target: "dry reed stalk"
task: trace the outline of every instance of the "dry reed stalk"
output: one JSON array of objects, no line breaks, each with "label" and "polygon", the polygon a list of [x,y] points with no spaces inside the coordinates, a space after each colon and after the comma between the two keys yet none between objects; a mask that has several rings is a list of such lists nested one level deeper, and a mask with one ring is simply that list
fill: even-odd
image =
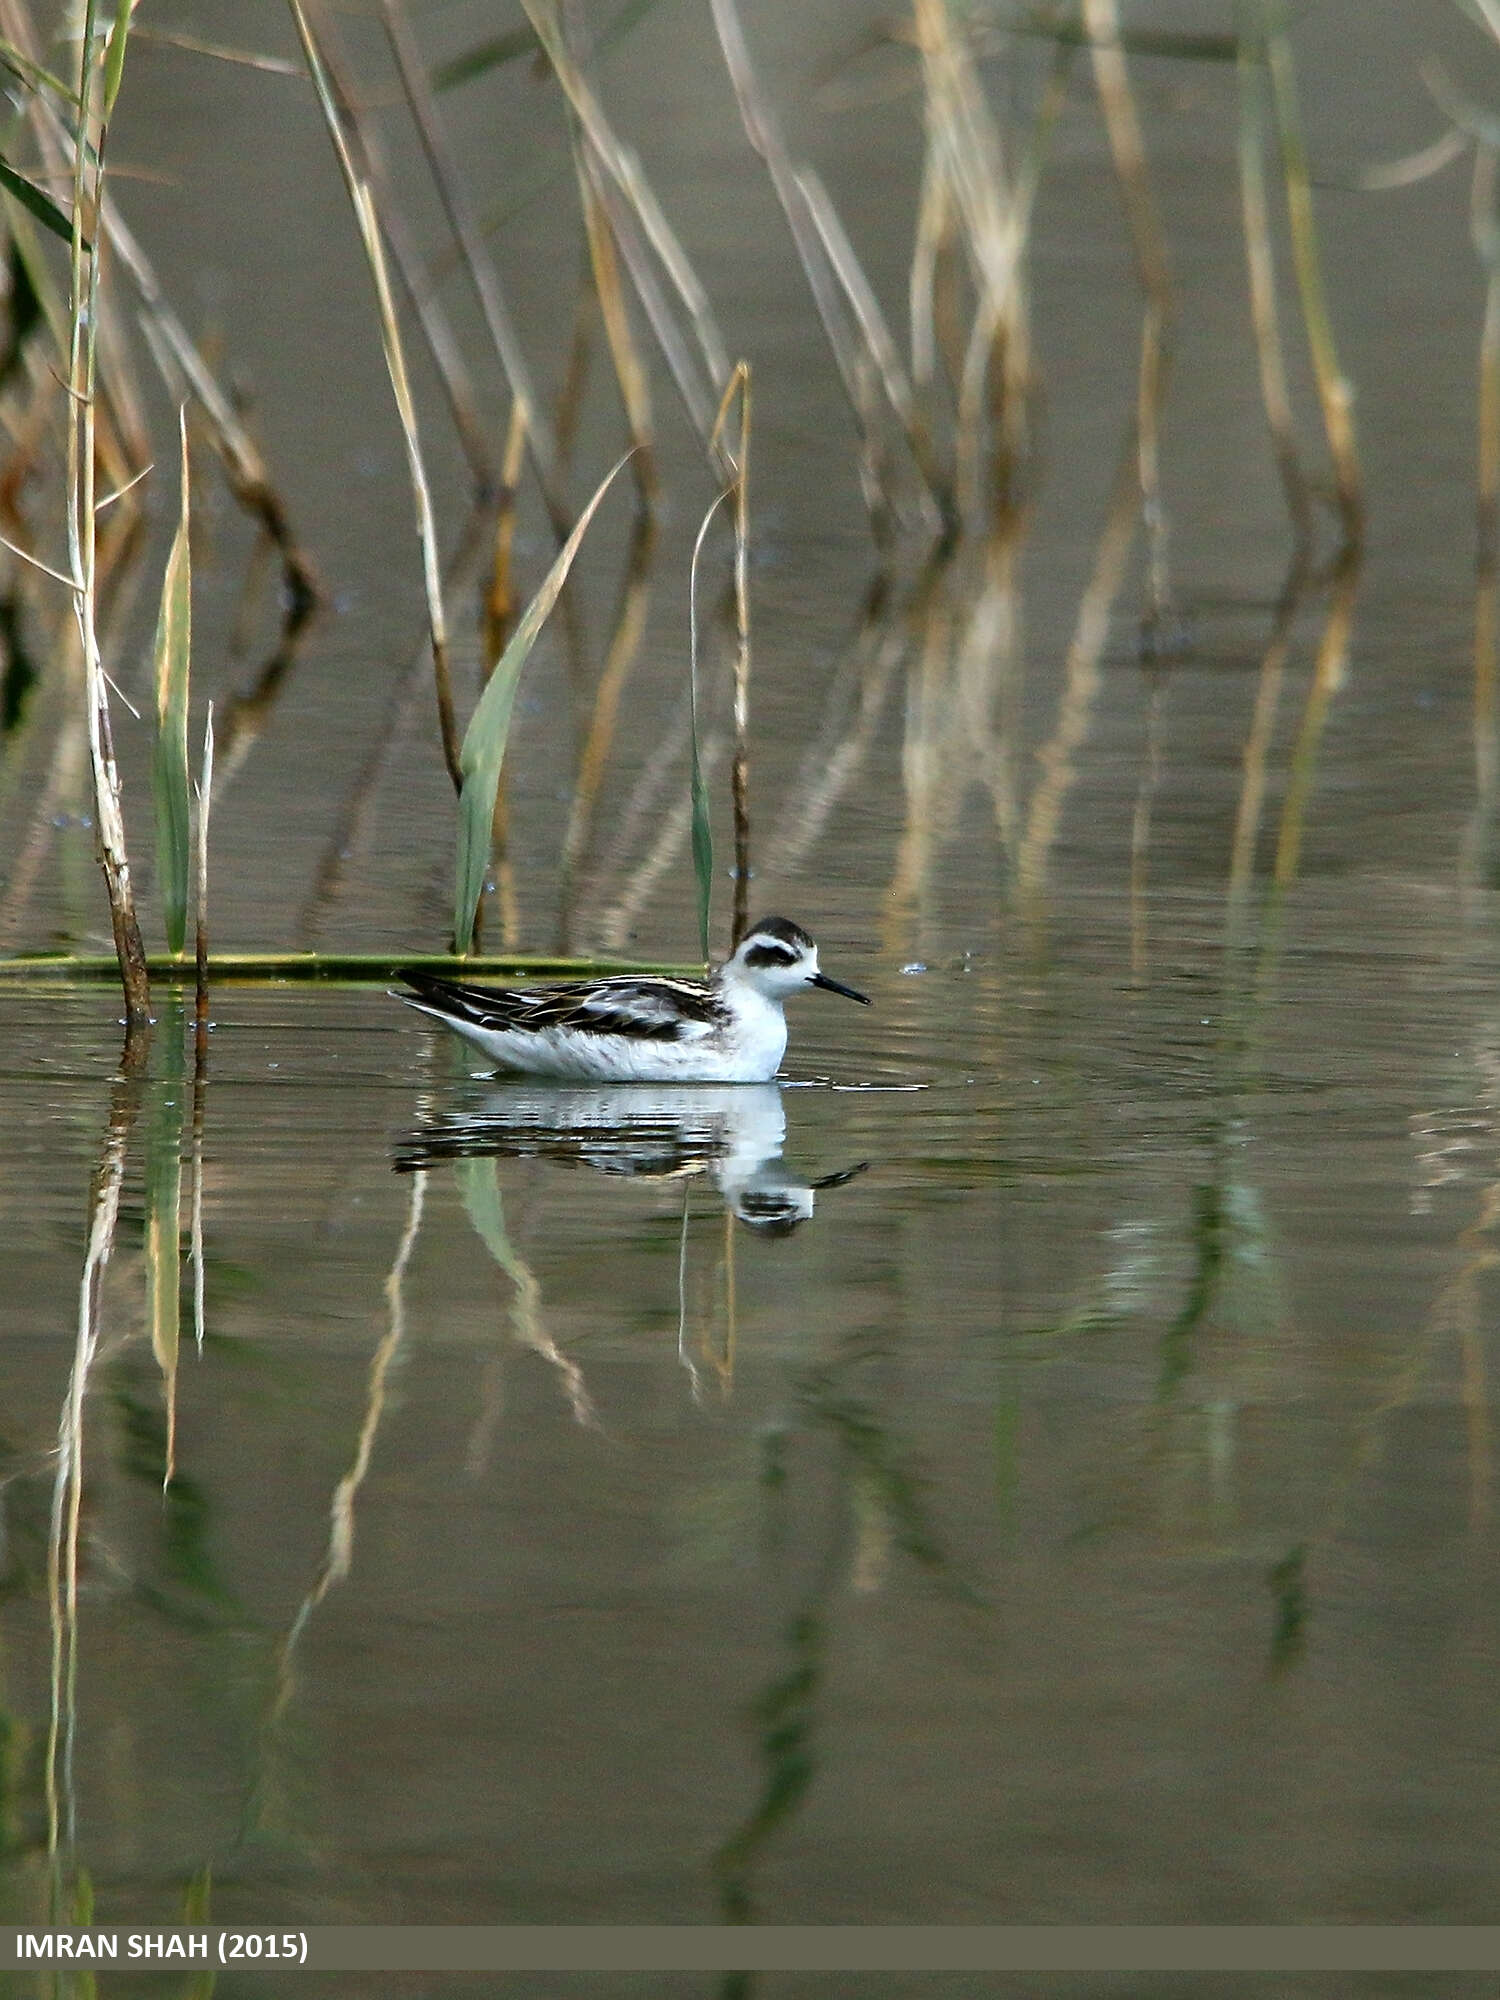
[{"label": "dry reed stalk", "polygon": [[513,399],[501,467],[501,484],[495,514],[492,551],[488,581],[484,595],[483,624],[483,651],[487,674],[502,654],[515,618],[517,601],[512,575],[512,564],[518,488],[525,452],[525,418],[522,406]]},{"label": "dry reed stalk", "polygon": [[[124,829],[122,796],[114,752],[107,680],[102,670],[97,625],[95,398],[107,130],[119,63],[107,59],[102,88],[95,48],[95,0],[85,0],[79,56],[79,125],[74,137],[73,205],[70,255],[69,406],[67,428],[67,532],[75,614],[82,644],[98,856],[104,873],[126,1011],[128,1042],[145,1034],[151,1017],[149,977],[135,905]],[[120,17],[113,29],[121,59],[129,17]]]},{"label": "dry reed stalk", "polygon": [[708,377],[693,356],[654,268],[651,255],[656,248],[643,231],[634,202],[623,194],[619,185],[603,171],[597,155],[590,152],[595,162],[594,189],[620,260],[624,263],[684,408],[701,441],[706,441],[711,424],[714,390],[723,377]]},{"label": "dry reed stalk", "polygon": [[1170,616],[1171,600],[1167,556],[1168,528],[1161,487],[1160,428],[1168,367],[1173,298],[1164,240],[1147,169],[1145,150],[1121,41],[1117,0],[1083,0],[1083,22],[1089,38],[1094,75],[1116,172],[1122,190],[1135,257],[1146,298],[1140,354],[1137,409],[1138,464],[1148,561],[1148,631],[1157,632]]},{"label": "dry reed stalk", "polygon": [[[58,845],[56,834],[87,784],[87,719],[83,691],[82,642],[70,592],[49,625],[41,651],[59,667],[57,719],[45,774],[22,774],[13,752],[0,763],[4,792],[34,800],[0,899],[0,944],[16,936],[45,862]],[[119,656],[129,634],[131,611],[145,574],[137,556],[145,535],[142,516],[123,509],[118,516],[103,515],[96,550],[98,626],[101,637],[101,670],[111,687],[121,680]]]},{"label": "dry reed stalk", "polygon": [[646,180],[636,153],[619,143],[610,162],[611,171],[633,216],[637,219],[646,240],[670,280],[692,325],[710,386],[725,382],[730,371],[725,345],[706,292]]},{"label": "dry reed stalk", "polygon": [[106,222],[109,245],[131,279],[139,302],[141,331],[174,402],[190,392],[204,420],[233,497],[244,510],[258,520],[279,552],[290,614],[306,620],[322,599],[315,567],[297,537],[281,495],[271,482],[265,461],[227,396],[167,301],[149,261],[123,222],[113,212]]},{"label": "dry reed stalk", "polygon": [[1362,485],[1353,418],[1353,388],[1341,370],[1324,286],[1290,40],[1281,19],[1279,0],[1262,0],[1262,36],[1280,144],[1294,262],[1315,382],[1334,471],[1338,504],[1346,545],[1356,552],[1362,542],[1364,523]]},{"label": "dry reed stalk", "polygon": [[698,569],[702,550],[717,509],[733,493],[733,486],[722,489],[705,511],[693,546],[689,577],[689,634],[688,693],[690,838],[695,877],[700,954],[705,962],[709,959],[712,888],[714,877],[712,817],[701,749],[699,721],[699,660]]},{"label": "dry reed stalk", "polygon": [[[713,405],[728,374],[724,345],[703,288],[644,177],[637,158],[617,139],[569,42],[556,0],[524,0],[528,17],[552,67],[583,140],[584,159],[590,164],[592,193],[625,264],[691,421],[706,445]],[[648,246],[673,287],[693,329],[702,365],[694,362],[646,254]],[[609,327],[610,282],[598,292]]]},{"label": "dry reed stalk", "polygon": [[[748,898],[751,869],[749,806],[749,745],[750,618],[748,580],[749,508],[748,486],[751,415],[751,374],[748,362],[738,361],[722,399],[711,439],[711,447],[726,461],[732,480],[735,510],[734,596],[736,620],[736,649],[733,676],[734,748],[731,779],[735,849],[735,881],[732,924],[731,951],[737,947],[748,927]],[[736,453],[730,458],[721,439],[736,391],[739,399],[739,439]]]},{"label": "dry reed stalk", "polygon": [[654,511],[660,490],[655,461],[654,429],[649,378],[637,351],[620,275],[615,236],[608,221],[600,191],[598,160],[591,143],[575,124],[570,136],[596,296],[634,451],[632,466],[642,507]]},{"label": "dry reed stalk", "polygon": [[[329,909],[337,902],[350,871],[368,852],[378,819],[380,791],[389,776],[398,748],[410,731],[423,670],[430,660],[430,647],[418,645],[390,687],[367,754],[345,791],[297,920],[296,933],[303,946],[313,946]],[[489,508],[473,509],[443,578],[445,597],[455,600],[470,586],[492,543]]]},{"label": "dry reed stalk", "polygon": [[463,790],[459,739],[454,711],[435,521],[400,332],[386,268],[380,228],[369,183],[359,173],[352,158],[333,89],[302,0],[288,0],[310,74],[355,215],[376,293],[382,342],[405,445],[421,549],[435,689],[444,760],[456,792]]},{"label": "dry reed stalk", "polygon": [[1264,70],[1247,39],[1242,39],[1237,60],[1239,105],[1239,160],[1243,231],[1245,243],[1252,323],[1255,335],[1262,396],[1275,457],[1297,545],[1307,547],[1312,538],[1312,508],[1307,480],[1302,468],[1287,381],[1279,321],[1264,158],[1264,119],[1261,95]]},{"label": "dry reed stalk", "polygon": [[561,464],[565,472],[570,466],[593,360],[593,342],[598,310],[591,266],[585,261],[579,274],[569,335],[554,406],[554,424]]},{"label": "dry reed stalk", "polygon": [[810,167],[795,171],[795,179],[821,241],[828,262],[841,285],[865,347],[866,355],[904,432],[914,460],[946,530],[957,526],[950,483],[937,463],[928,424],[900,358],[886,320],[821,179]]},{"label": "dry reed stalk", "polygon": [[[569,138],[597,301],[634,450],[632,466],[642,507],[652,511],[659,500],[650,381],[635,342],[620,272],[622,254],[634,274],[640,258],[625,250],[624,238],[606,196],[608,170],[602,155],[570,106],[568,114]],[[581,76],[588,55],[580,9],[572,3],[555,7],[549,19]],[[635,282],[654,289],[654,278],[643,268]],[[676,337],[676,327],[667,321],[664,345]]]},{"label": "dry reed stalk", "polygon": [[[902,428],[922,479],[926,507],[941,510],[939,496],[926,487],[927,470],[933,464],[912,393],[897,363],[897,375],[888,379],[881,358],[895,362],[895,348],[887,333],[873,348],[864,336],[861,313],[884,329],[873,294],[861,273],[851,294],[845,281],[858,264],[824,194],[822,222],[794,165],[753,68],[734,0],[710,0],[715,24],[748,141],[764,162],[784,214],[859,429],[866,468],[866,499],[875,518],[897,515],[895,492],[875,414],[871,387],[878,382]],[[841,261],[835,262],[830,249],[838,249]]]},{"label": "dry reed stalk", "polygon": [[[992,374],[1002,403],[994,429],[1005,466],[1021,457],[1024,437],[1025,401],[1010,392],[1012,381],[1020,380],[1026,351],[1024,294],[1020,269],[1029,227],[1030,201],[1018,199],[1019,184],[1007,169],[1003,146],[967,47],[955,29],[946,0],[914,0],[914,27],[923,65],[928,160],[914,256],[913,297],[921,286],[933,297],[941,242],[951,212],[961,223],[979,299],[956,376],[955,485],[960,509],[978,511],[980,453]],[[922,372],[931,380],[936,306],[923,303],[920,328]]]},{"label": "dry reed stalk", "polygon": [[404,291],[416,317],[453,418],[455,429],[481,499],[492,495],[497,481],[490,441],[479,418],[474,387],[456,337],[399,205],[375,123],[362,115],[347,58],[337,33],[335,16],[323,9],[317,19],[320,49],[339,108],[345,134],[362,173],[374,192],[386,240]]},{"label": "dry reed stalk", "polygon": [[614,620],[611,639],[595,691],[589,727],[581,750],[562,850],[558,899],[558,951],[571,951],[576,883],[579,870],[589,853],[597,796],[613,745],[620,704],[644,636],[657,531],[652,515],[643,512],[637,517],[628,554],[621,602]]},{"label": "dry reed stalk", "polygon": [[[264,461],[201,354],[170,307],[148,259],[118,213],[112,206],[101,218],[105,241],[131,282],[140,307],[143,333],[175,403],[181,401],[184,382],[200,407],[236,502],[260,520],[281,554],[289,599],[309,611],[320,598],[315,570],[297,540],[283,501],[271,482]],[[75,153],[73,137],[56,106],[43,91],[29,97],[25,107],[40,149],[54,169]],[[31,19],[20,0],[0,0],[0,33],[31,60],[34,41]]]},{"label": "dry reed stalk", "polygon": [[535,393],[527,363],[513,325],[498,274],[469,201],[427,81],[426,71],[400,0],[381,0],[382,17],[398,70],[439,197],[478,301],[491,339],[525,423],[526,440],[554,533],[563,541],[572,528],[572,516],[560,473],[557,447],[545,409]]}]

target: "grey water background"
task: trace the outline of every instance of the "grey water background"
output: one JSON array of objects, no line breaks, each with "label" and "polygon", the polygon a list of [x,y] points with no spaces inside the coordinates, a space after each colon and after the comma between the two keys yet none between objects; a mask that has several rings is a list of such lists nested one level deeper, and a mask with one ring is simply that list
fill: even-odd
[{"label": "grey water background", "polygon": [[[642,155],[755,382],[753,788],[758,900],[804,921],[872,1010],[814,997],[797,1009],[780,1107],[707,1108],[708,1145],[666,1109],[576,1103],[547,1117],[495,1103],[462,1054],[378,992],[219,991],[203,1109],[208,1342],[181,1357],[175,1488],[161,1495],[162,1385],[143,1322],[144,1134],[188,1098],[167,1015],[142,1090],[90,1389],[74,1812],[100,1920],[180,1921],[186,1884],[211,1869],[214,1922],[1486,1923],[1497,1892],[1493,1265],[1500,1193],[1496,897],[1474,860],[1474,367],[1482,300],[1460,173],[1375,196],[1356,176],[1434,135],[1420,64],[1433,54],[1495,102],[1500,65],[1454,9],[1313,6],[1295,35],[1334,314],[1356,404],[1370,510],[1347,668],[1314,749],[1294,879],[1273,895],[1271,865],[1329,596],[1314,589],[1295,614],[1249,907],[1226,895],[1243,754],[1291,547],[1257,396],[1238,224],[1232,68],[1144,59],[1134,66],[1180,303],[1163,447],[1173,578],[1190,646],[1153,678],[1139,664],[1140,544],[1039,845],[1071,636],[1133,406],[1140,304],[1099,115],[1080,67],[1043,178],[1030,273],[1046,413],[1043,481],[1019,555],[1024,674],[1001,685],[971,622],[984,577],[971,549],[929,589],[909,556],[879,589],[847,413],[775,203],[739,127],[704,9],[662,0],[600,65],[609,113]],[[121,102],[116,158],[158,171],[119,196],[191,320],[218,328],[331,598],[215,809],[214,933],[222,945],[436,949],[450,902],[452,806],[419,673],[368,816],[350,839],[342,808],[423,637],[409,494],[354,235],[307,89],[142,42]],[[44,1544],[94,1172],[119,1040],[108,992],[3,987],[4,1912],[20,1922],[45,1908],[44,1762],[51,1664]],[[684,959],[693,947],[691,872],[681,831],[687,555],[710,489],[695,445],[658,384],[669,509],[650,566],[645,630],[567,924],[572,945]],[[840,69],[876,13],[836,5],[746,9],[762,75],[899,321],[920,161],[919,103],[896,52]],[[624,570],[627,506],[602,515],[580,568],[573,646],[556,627],[528,669],[511,752],[518,942],[554,949],[573,772]],[[536,371],[556,386],[580,259],[555,97],[520,73],[449,100],[467,168],[486,206],[555,167],[496,237]],[[250,534],[207,480],[195,603],[198,702],[254,681],[232,637]],[[84,827],[72,827],[22,944],[107,930]],[[291,47],[277,10],[194,6],[179,23],[227,41]],[[423,405],[449,538],[463,518],[464,475],[428,382]],[[600,354],[577,457],[602,471],[621,443]],[[434,56],[482,39],[488,10],[452,5],[421,20]],[[1284,1993],[1436,1991],[1395,1977],[1265,1982]],[[146,843],[144,744],[121,725],[133,839]],[[917,1991],[919,1982],[783,1978],[758,1992]],[[749,1192],[810,1213],[788,1234],[745,1225]],[[461,691],[474,687],[472,601],[457,601]],[[522,517],[523,575],[549,559],[543,524]],[[1153,22],[1226,25],[1229,10],[1159,7]],[[819,83],[833,68],[862,84],[842,110]],[[506,1993],[583,1991],[583,1982],[507,1980]],[[1105,1991],[1059,1977],[1006,1991]]]}]

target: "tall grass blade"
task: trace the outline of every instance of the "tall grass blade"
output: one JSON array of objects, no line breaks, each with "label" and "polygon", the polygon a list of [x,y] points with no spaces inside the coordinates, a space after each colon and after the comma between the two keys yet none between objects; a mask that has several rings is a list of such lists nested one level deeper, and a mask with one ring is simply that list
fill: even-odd
[{"label": "tall grass blade", "polygon": [[168,947],[176,955],[185,949],[190,874],[191,800],[187,747],[191,646],[190,484],[185,407],[179,413],[181,444],[181,512],[165,571],[155,642],[156,736],[151,760],[158,875]]},{"label": "tall grass blade", "polygon": [[471,942],[488,862],[497,792],[518,681],[542,626],[557,600],[587,529],[606,492],[629,458],[629,453],[610,470],[583,511],[491,674],[465,734],[459,758],[461,776],[453,943],[455,952],[464,953]]}]

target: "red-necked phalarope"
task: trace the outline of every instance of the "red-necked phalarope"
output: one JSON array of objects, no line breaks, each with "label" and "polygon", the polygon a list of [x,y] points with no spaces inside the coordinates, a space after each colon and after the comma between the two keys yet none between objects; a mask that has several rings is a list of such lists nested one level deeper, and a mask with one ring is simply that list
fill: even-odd
[{"label": "red-necked phalarope", "polygon": [[414,970],[404,976],[418,997],[396,995],[475,1044],[502,1068],[538,1075],[617,1082],[758,1083],[772,1079],[786,1049],[784,1001],[806,987],[820,987],[868,1005],[867,996],[820,973],[816,943],[803,928],[783,918],[767,918],[752,928],[726,963],[707,982],[629,975],[551,987],[492,989],[461,984]]}]

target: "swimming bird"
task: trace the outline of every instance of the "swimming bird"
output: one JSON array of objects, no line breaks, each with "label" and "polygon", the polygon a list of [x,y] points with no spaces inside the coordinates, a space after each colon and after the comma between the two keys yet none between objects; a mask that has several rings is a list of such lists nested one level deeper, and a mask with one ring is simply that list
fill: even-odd
[{"label": "swimming bird", "polygon": [[434,1017],[477,1046],[501,1068],[537,1075],[612,1082],[761,1083],[774,1077],[788,1041],[783,1002],[808,987],[821,988],[869,1005],[867,996],[820,972],[817,944],[802,927],[784,918],[769,917],[756,924],[707,982],[646,975],[624,975],[554,986],[495,989],[463,984],[413,969],[402,975],[414,994],[397,994],[405,1003]]}]

